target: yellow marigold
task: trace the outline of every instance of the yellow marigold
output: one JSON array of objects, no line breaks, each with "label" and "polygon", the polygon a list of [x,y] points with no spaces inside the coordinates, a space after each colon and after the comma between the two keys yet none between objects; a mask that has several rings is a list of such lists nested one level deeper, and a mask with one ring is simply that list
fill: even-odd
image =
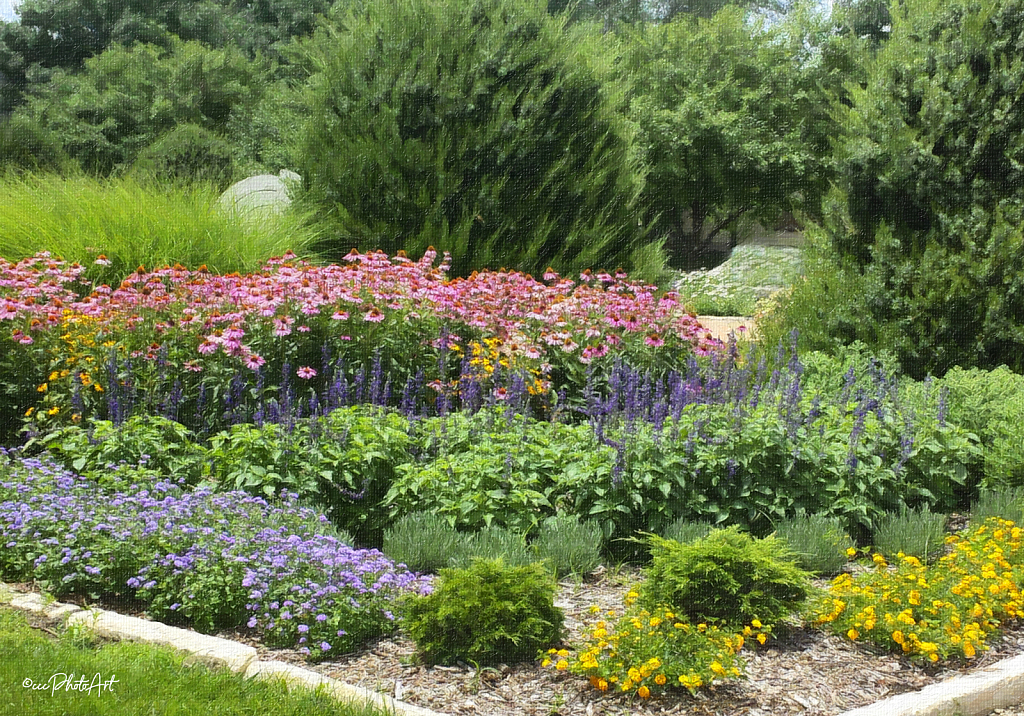
[{"label": "yellow marigold", "polygon": [[550,658],[546,658],[542,660],[541,665],[541,666],[545,668],[549,666],[552,663]]},{"label": "yellow marigold", "polygon": [[721,663],[716,660],[711,663],[710,667],[711,671],[719,675],[723,675],[726,673],[724,668]]},{"label": "yellow marigold", "polygon": [[763,626],[761,621],[757,619],[753,619],[750,624],[755,628],[759,629]]},{"label": "yellow marigold", "polygon": [[48,388],[48,384],[47,383],[43,383],[37,387],[37,392],[46,392]]},{"label": "yellow marigold", "polygon": [[606,691],[609,687],[609,682],[601,677],[598,681],[596,688],[601,691]]},{"label": "yellow marigold", "polygon": [[667,680],[666,675],[658,673],[654,678],[655,683],[660,686],[665,685]]},{"label": "yellow marigold", "polygon": [[60,408],[56,406],[54,406],[47,411],[47,414],[51,416],[58,414],[60,412]]},{"label": "yellow marigold", "polygon": [[698,675],[692,673],[688,675],[680,675],[678,678],[679,683],[684,687],[692,691],[700,687],[703,683],[701,677]]},{"label": "yellow marigold", "polygon": [[764,644],[765,644],[767,640],[767,636],[763,633],[759,633],[756,638],[759,643],[763,645]]},{"label": "yellow marigold", "polygon": [[562,671],[566,670],[568,667],[568,662],[564,659],[560,659],[555,666],[556,669]]},{"label": "yellow marigold", "polygon": [[651,693],[647,686],[640,686],[637,692],[638,696],[643,699],[646,699],[650,697]]},{"label": "yellow marigold", "polygon": [[558,656],[565,658],[564,657],[569,657],[569,653],[567,649],[561,649],[556,652]]},{"label": "yellow marigold", "polygon": [[895,642],[902,645],[904,642],[904,636],[901,630],[897,630],[893,632],[892,637]]},{"label": "yellow marigold", "polygon": [[855,628],[850,628],[847,633],[848,638],[855,641],[859,637],[859,633]]}]

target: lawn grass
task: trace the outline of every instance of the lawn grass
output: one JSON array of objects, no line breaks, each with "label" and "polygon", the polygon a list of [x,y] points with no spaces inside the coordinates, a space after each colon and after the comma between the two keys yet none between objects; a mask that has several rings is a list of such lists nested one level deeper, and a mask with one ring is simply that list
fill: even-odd
[{"label": "lawn grass", "polygon": [[[173,186],[129,178],[99,179],[79,174],[66,177],[50,174],[0,177],[0,257],[15,261],[44,251],[87,267],[87,277],[113,285],[140,265],[151,268],[179,263],[192,270],[204,264],[214,273],[249,272],[260,269],[266,260],[291,250],[303,257],[316,236],[299,213],[291,211],[257,220],[239,220],[217,205],[220,194],[212,185]],[[107,265],[94,264],[101,253],[111,262]]]},{"label": "lawn grass", "polygon": [[[303,690],[290,693],[282,683],[250,680],[229,671],[185,664],[186,653],[130,642],[97,642],[71,628],[56,636],[31,626],[25,615],[4,605],[0,609],[0,716],[137,716],[207,714],[211,716],[379,716],[380,710],[342,704],[327,694]],[[109,689],[97,687],[91,690],[37,690],[23,686],[27,678],[38,684],[45,684],[55,675],[73,675],[72,684],[84,677],[86,683],[110,683]]]},{"label": "lawn grass", "polygon": [[801,249],[792,247],[773,247],[757,245],[743,245],[735,248],[728,260],[713,269],[683,273],[675,286],[684,305],[699,315],[726,316],[753,316],[757,311],[757,302],[792,284],[802,271]]}]

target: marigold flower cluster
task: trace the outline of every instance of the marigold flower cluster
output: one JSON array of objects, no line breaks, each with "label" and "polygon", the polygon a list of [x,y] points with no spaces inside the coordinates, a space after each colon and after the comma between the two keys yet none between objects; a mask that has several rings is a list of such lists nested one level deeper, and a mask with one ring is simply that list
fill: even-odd
[{"label": "marigold flower cluster", "polygon": [[[739,653],[745,642],[745,637],[705,623],[692,624],[666,606],[650,611],[629,606],[631,600],[627,597],[627,608],[621,615],[613,609],[602,614],[598,607],[591,607],[591,613],[600,618],[589,627],[585,641],[574,656],[569,650],[549,650],[541,662],[543,666],[587,677],[591,685],[598,691],[632,693],[644,700],[672,688],[684,688],[692,693],[717,681],[740,677],[745,665]],[[758,626],[748,628],[748,633],[757,634]]]},{"label": "marigold flower cluster", "polygon": [[914,660],[929,663],[956,657],[973,658],[978,651],[987,649],[986,640],[1003,622],[1024,617],[1024,602],[1020,590],[1024,569],[1024,554],[1021,550],[1022,529],[1009,520],[992,518],[964,535],[947,537],[948,552],[934,564],[926,564],[914,557],[898,553],[896,565],[891,565],[879,554],[872,555],[873,568],[856,576],[844,574],[833,580],[827,594],[812,606],[812,622],[855,641],[867,641],[892,650],[898,650]]}]

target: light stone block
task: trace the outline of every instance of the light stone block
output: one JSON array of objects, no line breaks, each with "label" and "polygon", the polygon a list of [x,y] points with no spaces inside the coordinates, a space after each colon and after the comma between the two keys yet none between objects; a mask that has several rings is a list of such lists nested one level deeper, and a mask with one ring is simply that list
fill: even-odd
[{"label": "light stone block", "polygon": [[83,623],[92,629],[98,636],[115,639],[123,639],[170,647],[191,653],[193,660],[217,667],[223,667],[235,672],[243,672],[257,657],[256,649],[231,641],[155,622],[102,610],[73,613],[68,619],[69,623]]}]

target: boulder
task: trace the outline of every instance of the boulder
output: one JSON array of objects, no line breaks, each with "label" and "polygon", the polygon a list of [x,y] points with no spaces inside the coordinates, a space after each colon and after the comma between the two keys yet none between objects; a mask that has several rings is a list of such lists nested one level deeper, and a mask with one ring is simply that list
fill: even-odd
[{"label": "boulder", "polygon": [[249,177],[230,186],[220,197],[219,204],[223,207],[240,215],[249,216],[256,214],[279,214],[284,212],[291,203],[291,190],[301,182],[301,178],[297,173],[283,169],[278,175],[266,174]]}]

